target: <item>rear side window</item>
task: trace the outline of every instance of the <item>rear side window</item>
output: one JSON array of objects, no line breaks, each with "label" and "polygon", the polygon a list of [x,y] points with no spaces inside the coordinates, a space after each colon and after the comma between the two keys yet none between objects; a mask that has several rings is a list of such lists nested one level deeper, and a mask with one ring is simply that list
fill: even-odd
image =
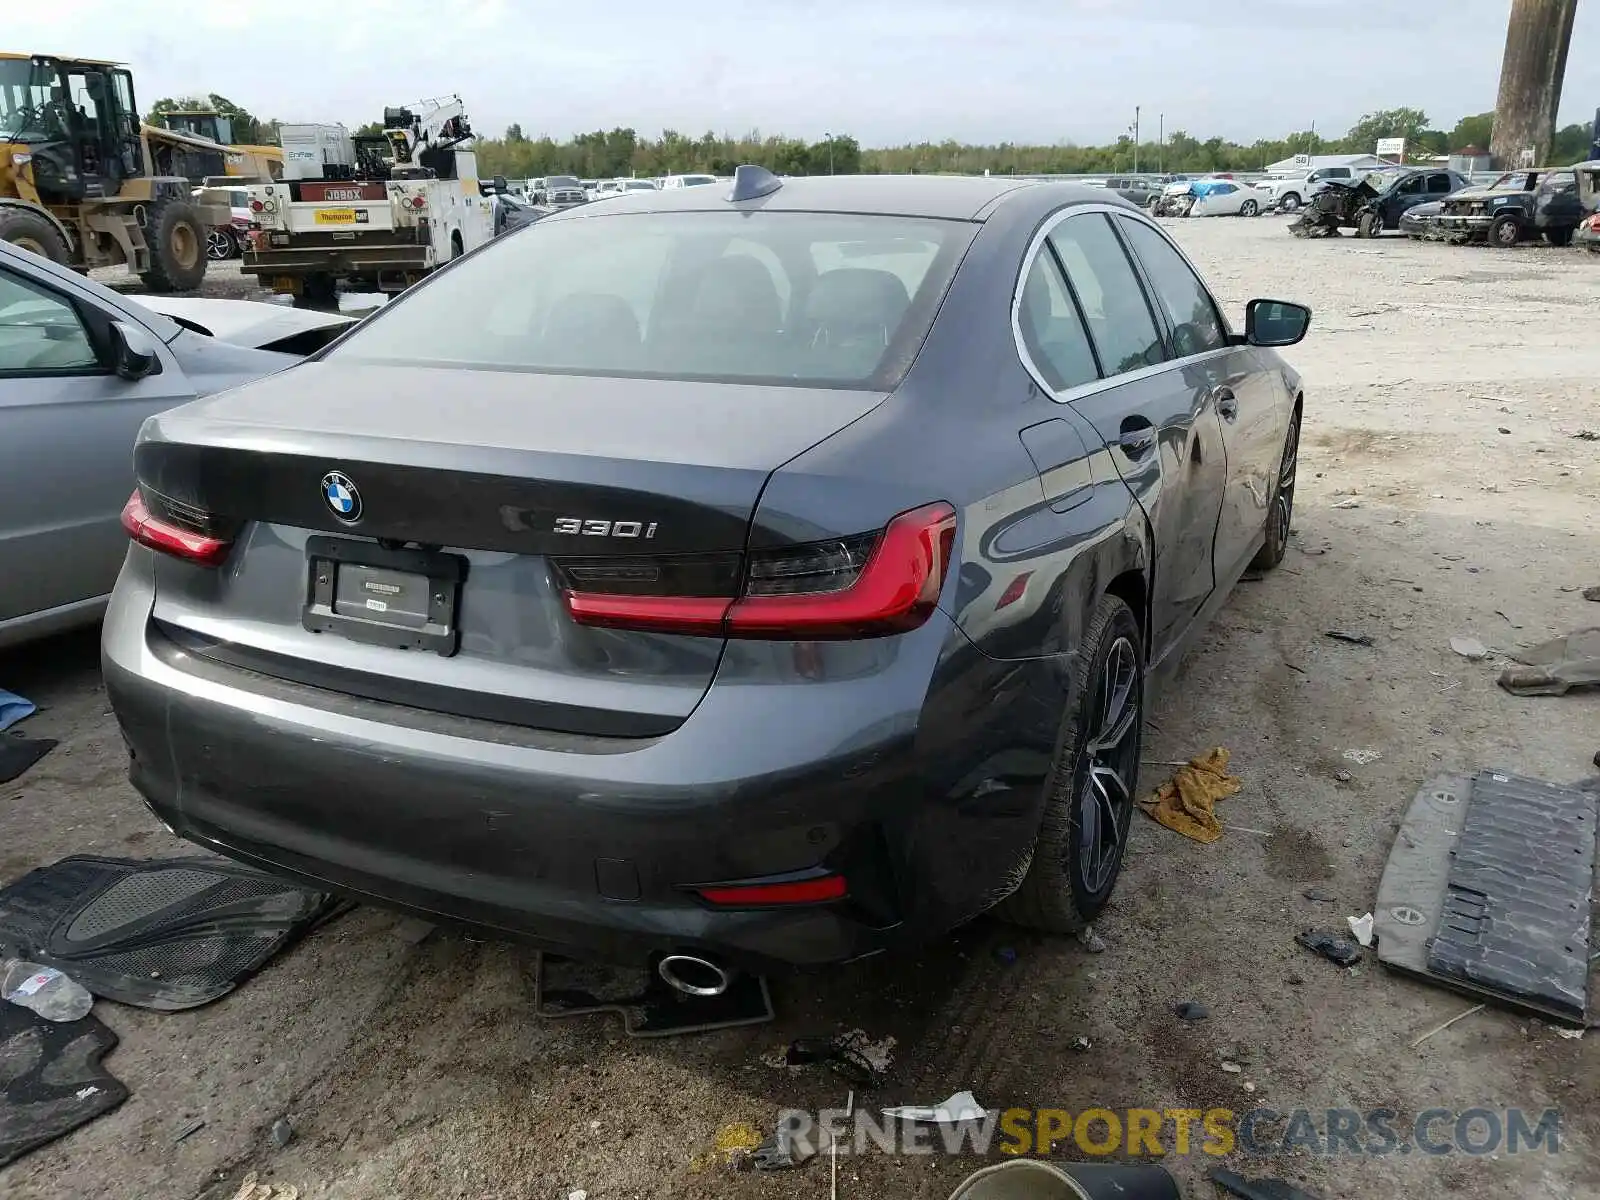
[{"label": "rear side window", "polygon": [[894,386],[913,357],[976,226],[959,221],[817,213],[682,212],[548,219],[467,259],[374,316],[329,356],[376,363],[884,389]]},{"label": "rear side window", "polygon": [[1018,325],[1024,346],[1033,362],[1051,389],[1061,391],[1099,379],[1099,372],[1082,319],[1051,254],[1042,249],[1035,257],[1024,284],[1018,307]]},{"label": "rear side window", "polygon": [[1428,176],[1428,185],[1427,189],[1430,194],[1447,194],[1454,190],[1453,182],[1449,174],[1435,174]]},{"label": "rear side window", "polygon": [[1173,327],[1173,342],[1176,355],[1181,358],[1227,346],[1227,335],[1213,300],[1199,278],[1161,233],[1141,222],[1122,219],[1121,224],[1152,283],[1158,300]]},{"label": "rear side window", "polygon": [[1065,219],[1049,235],[1049,239],[1067,273],[1082,307],[1094,345],[1107,375],[1121,374],[1165,361],[1165,350],[1141,286],[1118,238],[1104,214],[1086,214]]}]

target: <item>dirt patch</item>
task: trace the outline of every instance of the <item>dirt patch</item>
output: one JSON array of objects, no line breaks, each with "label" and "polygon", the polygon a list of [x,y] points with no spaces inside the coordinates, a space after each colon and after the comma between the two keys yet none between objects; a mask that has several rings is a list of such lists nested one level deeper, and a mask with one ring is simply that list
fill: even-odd
[{"label": "dirt patch", "polygon": [[1334,861],[1329,852],[1311,832],[1291,826],[1279,826],[1272,830],[1265,843],[1265,863],[1267,873],[1274,878],[1290,882],[1314,882],[1331,878],[1335,875]]}]

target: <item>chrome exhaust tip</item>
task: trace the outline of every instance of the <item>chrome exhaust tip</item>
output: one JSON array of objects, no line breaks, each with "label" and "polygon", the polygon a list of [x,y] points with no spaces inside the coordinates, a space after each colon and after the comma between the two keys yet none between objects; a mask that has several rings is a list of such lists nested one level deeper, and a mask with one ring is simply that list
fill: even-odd
[{"label": "chrome exhaust tip", "polygon": [[660,978],[676,991],[686,995],[698,997],[714,997],[725,993],[731,982],[730,974],[715,963],[693,955],[673,954],[662,958],[657,967]]}]

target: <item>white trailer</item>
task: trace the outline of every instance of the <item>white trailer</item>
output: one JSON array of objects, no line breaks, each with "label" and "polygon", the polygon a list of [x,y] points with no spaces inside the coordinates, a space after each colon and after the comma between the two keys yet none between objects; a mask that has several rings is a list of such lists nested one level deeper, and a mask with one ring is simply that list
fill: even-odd
[{"label": "white trailer", "polygon": [[490,240],[493,235],[493,210],[479,180],[475,155],[467,148],[472,134],[457,98],[395,109],[385,109],[385,134],[368,138],[334,135],[328,126],[295,126],[296,177],[290,177],[287,139],[285,179],[248,188],[251,223],[242,269],[273,290],[312,303],[331,303],[339,290],[399,292],[442,265]]}]

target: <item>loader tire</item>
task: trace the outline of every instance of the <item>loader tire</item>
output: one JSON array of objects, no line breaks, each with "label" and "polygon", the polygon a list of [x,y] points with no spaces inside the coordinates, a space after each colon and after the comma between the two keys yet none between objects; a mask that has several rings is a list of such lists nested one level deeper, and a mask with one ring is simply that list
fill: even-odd
[{"label": "loader tire", "polygon": [[64,266],[70,265],[71,253],[68,245],[52,222],[40,213],[12,206],[0,206],[0,240]]},{"label": "loader tire", "polygon": [[139,276],[153,294],[196,290],[201,284],[206,273],[208,233],[191,204],[181,199],[170,198],[157,201],[148,208],[144,235],[149,248],[150,269]]}]

